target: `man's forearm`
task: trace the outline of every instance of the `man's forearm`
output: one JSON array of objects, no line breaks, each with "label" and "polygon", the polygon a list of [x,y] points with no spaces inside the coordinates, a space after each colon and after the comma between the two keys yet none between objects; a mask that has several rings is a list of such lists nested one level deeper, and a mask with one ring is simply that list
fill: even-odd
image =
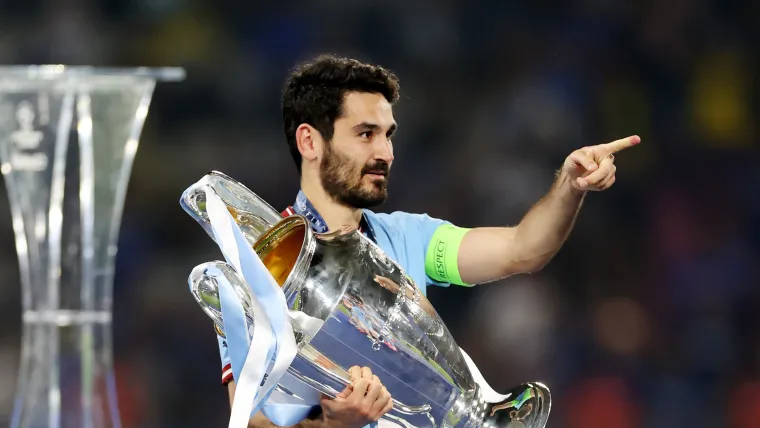
[{"label": "man's forearm", "polygon": [[[249,422],[248,428],[281,428],[280,426],[273,423],[261,413],[257,413]],[[306,419],[286,428],[329,428],[321,416],[315,419]]]},{"label": "man's forearm", "polygon": [[328,425],[322,418],[315,420],[305,420],[300,422],[293,427],[295,428],[328,428]]},{"label": "man's forearm", "polygon": [[[323,421],[322,412],[320,411],[317,415],[312,418],[305,419],[287,428],[328,428],[326,423]],[[280,426],[273,423],[265,416],[261,412],[257,412],[249,421],[248,428],[281,428]],[[231,408],[234,400],[236,385],[235,381],[230,381],[227,385]]]},{"label": "man's forearm", "polygon": [[546,265],[559,250],[569,235],[583,201],[585,192],[574,189],[566,175],[559,173],[551,189],[523,218],[517,227],[515,238],[516,243],[520,249],[522,260],[529,261],[528,271],[536,271]]},{"label": "man's forearm", "polygon": [[293,426],[293,428],[329,428],[328,423],[324,419],[321,414],[319,416],[313,419],[306,419],[300,422]]}]

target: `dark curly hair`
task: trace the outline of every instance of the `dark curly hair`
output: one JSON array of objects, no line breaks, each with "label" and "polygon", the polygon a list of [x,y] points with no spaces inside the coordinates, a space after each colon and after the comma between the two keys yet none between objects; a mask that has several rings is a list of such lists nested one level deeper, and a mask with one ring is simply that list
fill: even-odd
[{"label": "dark curly hair", "polygon": [[301,124],[306,123],[317,129],[326,141],[331,141],[334,131],[334,122],[342,115],[345,95],[349,92],[378,93],[382,95],[393,105],[399,98],[399,81],[394,73],[379,66],[363,63],[357,60],[330,55],[322,55],[311,61],[298,65],[287,80],[282,96],[282,113],[286,138],[291,153],[300,175],[302,166],[302,157],[297,147],[295,132]]}]

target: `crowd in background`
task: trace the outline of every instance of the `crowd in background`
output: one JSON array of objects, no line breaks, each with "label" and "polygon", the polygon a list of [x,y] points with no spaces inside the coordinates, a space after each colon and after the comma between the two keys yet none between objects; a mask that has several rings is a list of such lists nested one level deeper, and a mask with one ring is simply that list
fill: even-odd
[{"label": "crowd in background", "polygon": [[[224,427],[230,412],[213,328],[187,291],[186,278],[194,265],[221,257],[217,247],[177,203],[182,190],[213,168],[242,181],[275,207],[286,208],[298,191],[298,176],[283,136],[278,99],[283,82],[293,64],[327,51],[381,64],[395,71],[401,79],[402,97],[394,112],[399,123],[388,203],[379,210],[421,212],[465,226],[512,225],[548,190],[564,157],[577,148],[638,134],[643,144],[617,155],[617,182],[610,191],[588,195],[572,236],[553,262],[543,271],[473,288],[429,288],[428,295],[457,340],[497,391],[523,381],[542,380],[552,388],[555,403],[549,428],[645,428],[757,427],[760,416],[760,149],[758,145],[760,2],[732,0],[609,1],[403,1],[329,0],[238,3],[184,0],[0,0],[0,64],[62,63],[113,66],[182,66],[188,70],[186,82],[158,86],[136,157],[122,223],[114,289],[115,364],[122,420],[126,428]],[[0,420],[9,420],[19,357],[21,316],[18,266],[6,197],[0,200]]]}]

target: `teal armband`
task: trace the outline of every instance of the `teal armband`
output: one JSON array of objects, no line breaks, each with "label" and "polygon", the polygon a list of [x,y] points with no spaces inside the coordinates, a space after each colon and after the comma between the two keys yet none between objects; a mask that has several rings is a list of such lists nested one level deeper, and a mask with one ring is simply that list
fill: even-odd
[{"label": "teal armband", "polygon": [[458,254],[461,242],[465,235],[470,229],[457,227],[450,224],[446,224],[437,228],[433,235],[428,247],[425,260],[425,270],[427,275],[438,282],[467,286],[471,285],[463,282],[459,273],[458,260]]}]

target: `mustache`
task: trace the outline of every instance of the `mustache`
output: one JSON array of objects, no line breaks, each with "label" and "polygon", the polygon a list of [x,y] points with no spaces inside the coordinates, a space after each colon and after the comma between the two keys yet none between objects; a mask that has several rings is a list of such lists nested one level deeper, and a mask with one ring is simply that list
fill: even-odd
[{"label": "mustache", "polygon": [[362,175],[371,174],[375,174],[388,175],[390,167],[388,163],[383,161],[379,161],[371,165],[366,165],[362,170]]}]

